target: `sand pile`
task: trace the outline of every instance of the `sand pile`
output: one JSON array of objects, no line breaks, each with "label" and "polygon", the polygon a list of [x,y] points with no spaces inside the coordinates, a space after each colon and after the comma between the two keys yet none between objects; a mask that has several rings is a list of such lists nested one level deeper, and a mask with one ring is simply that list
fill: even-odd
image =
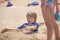
[{"label": "sand pile", "polygon": [[10,31],[9,31],[5,33],[0,34],[0,40],[41,40],[43,39],[39,39],[41,38],[36,35],[40,35],[38,33],[32,34],[26,34],[23,32],[21,32],[17,30],[12,30]]},{"label": "sand pile", "polygon": [[[47,38],[47,33],[46,26],[44,24],[40,26],[39,29],[38,33],[30,34],[26,34],[25,31],[16,30],[12,30],[4,33],[0,33],[0,40],[46,40]],[[53,32],[53,35],[52,40],[55,40],[55,37]]]},{"label": "sand pile", "polygon": [[39,26],[39,30],[38,33],[30,34],[26,34],[25,31],[15,30],[8,31],[4,33],[0,33],[0,40],[46,40],[46,33],[47,35],[46,30],[44,26],[44,29],[42,25],[40,28]]}]

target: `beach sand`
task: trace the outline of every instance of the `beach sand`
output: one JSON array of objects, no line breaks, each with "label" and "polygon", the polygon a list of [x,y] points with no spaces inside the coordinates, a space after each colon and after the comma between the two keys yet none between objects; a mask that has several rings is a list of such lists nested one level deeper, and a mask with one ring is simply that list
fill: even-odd
[{"label": "beach sand", "polygon": [[[47,35],[47,32],[46,25],[45,25],[43,17],[41,11],[41,6],[40,5],[36,6],[27,6],[29,2],[30,3],[34,1],[38,1],[36,0],[10,0],[10,2],[15,6],[10,7],[6,7],[7,3],[8,2],[0,3],[0,31],[1,33],[1,30],[5,29],[3,28],[15,29],[22,24],[26,22],[27,22],[26,19],[25,14],[26,16],[26,13],[30,11],[35,12],[36,12],[38,16],[37,21],[40,25],[38,33],[30,35],[27,35],[23,33],[25,32],[21,32],[17,30],[8,31],[8,32],[2,34],[0,33],[0,40],[46,40],[47,38],[46,39]],[[59,27],[59,31],[60,29],[60,22],[57,22],[57,23]],[[38,0],[39,4],[41,4],[40,0]],[[54,38],[54,32],[53,34],[53,40],[54,40],[55,36]],[[41,23],[43,24],[40,24]],[[60,0],[59,0],[59,1],[60,1]]]}]

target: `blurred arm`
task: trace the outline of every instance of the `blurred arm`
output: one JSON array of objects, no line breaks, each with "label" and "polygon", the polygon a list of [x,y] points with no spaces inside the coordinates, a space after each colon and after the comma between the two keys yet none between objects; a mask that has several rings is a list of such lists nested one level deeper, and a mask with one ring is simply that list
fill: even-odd
[{"label": "blurred arm", "polygon": [[59,13],[59,11],[58,0],[55,0],[56,12]]}]

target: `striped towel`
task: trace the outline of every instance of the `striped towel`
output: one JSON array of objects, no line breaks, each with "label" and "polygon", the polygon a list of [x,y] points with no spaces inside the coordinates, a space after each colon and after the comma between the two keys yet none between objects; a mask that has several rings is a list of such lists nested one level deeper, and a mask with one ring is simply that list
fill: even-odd
[{"label": "striped towel", "polygon": [[54,0],[47,0],[47,6],[48,6],[53,9],[54,7]]}]

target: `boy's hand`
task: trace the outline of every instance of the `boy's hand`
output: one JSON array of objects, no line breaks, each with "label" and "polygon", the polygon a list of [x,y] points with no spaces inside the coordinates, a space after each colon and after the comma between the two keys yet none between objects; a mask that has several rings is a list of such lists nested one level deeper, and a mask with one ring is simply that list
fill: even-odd
[{"label": "boy's hand", "polygon": [[28,26],[24,29],[29,30],[36,30],[36,27],[34,26]]},{"label": "boy's hand", "polygon": [[27,27],[24,29],[29,31],[30,29],[30,27],[29,26],[25,26]]}]

